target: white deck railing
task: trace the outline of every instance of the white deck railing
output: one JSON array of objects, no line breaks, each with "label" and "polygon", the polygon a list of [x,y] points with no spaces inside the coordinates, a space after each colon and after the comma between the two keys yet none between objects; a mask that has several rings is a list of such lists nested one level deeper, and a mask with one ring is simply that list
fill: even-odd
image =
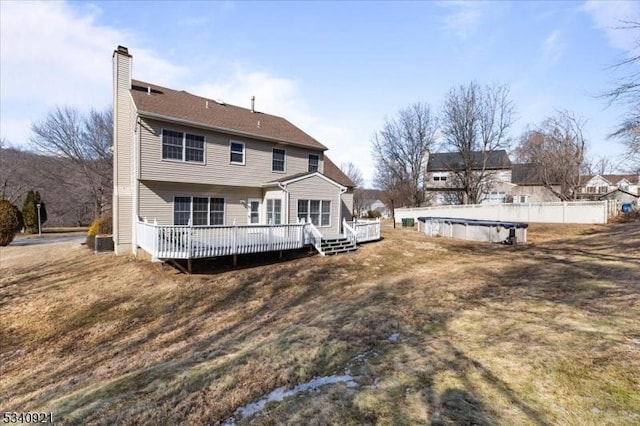
[{"label": "white deck railing", "polygon": [[194,226],[160,225],[144,221],[136,222],[137,245],[154,257],[160,259],[187,259],[202,258],[273,251],[299,249],[310,243],[319,248],[321,235],[312,224],[264,225],[218,226]]},{"label": "white deck railing", "polygon": [[344,222],[355,231],[357,242],[363,242],[379,240],[380,238],[380,220],[376,219],[375,221],[358,221]]},{"label": "white deck railing", "polygon": [[305,240],[306,244],[312,244],[321,255],[325,254],[322,249],[322,235],[318,229],[310,222],[305,224],[304,222],[302,223],[306,225],[305,231],[306,235]]},{"label": "white deck railing", "polygon": [[343,231],[345,235],[351,242],[356,243],[357,241],[357,233],[355,229],[344,219],[343,220]]}]

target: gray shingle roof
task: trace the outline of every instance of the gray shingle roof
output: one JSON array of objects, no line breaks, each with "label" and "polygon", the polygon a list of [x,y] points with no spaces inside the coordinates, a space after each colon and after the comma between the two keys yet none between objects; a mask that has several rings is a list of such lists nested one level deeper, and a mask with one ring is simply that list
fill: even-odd
[{"label": "gray shingle roof", "polygon": [[[461,153],[457,152],[452,152],[448,153],[430,153],[427,165],[427,171],[431,172],[456,170],[463,166],[464,162]],[[486,169],[509,169],[511,166],[511,162],[505,149],[487,152]],[[481,151],[472,152],[472,163],[475,169],[482,169],[484,157]]]},{"label": "gray shingle roof", "polygon": [[185,91],[179,91],[132,79],[132,87],[130,91],[138,112],[142,115],[155,115],[195,124],[225,132],[240,134],[261,139],[265,139],[325,151],[326,147],[309,135],[283,118],[227,104],[221,104],[213,100],[191,94]]}]

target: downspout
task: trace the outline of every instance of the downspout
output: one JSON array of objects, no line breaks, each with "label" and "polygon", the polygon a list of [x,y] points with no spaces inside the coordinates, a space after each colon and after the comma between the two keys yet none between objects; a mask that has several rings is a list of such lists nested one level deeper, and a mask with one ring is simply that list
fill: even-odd
[{"label": "downspout", "polygon": [[141,127],[140,118],[136,117],[133,133],[131,151],[133,163],[132,166],[131,193],[132,199],[132,222],[131,233],[132,237],[131,242],[131,246],[132,254],[137,257],[138,248],[137,241],[137,225],[139,214],[139,188],[141,144]]},{"label": "downspout", "polygon": [[338,210],[339,208],[339,233],[343,235],[344,231],[342,228],[343,219],[342,208],[342,195],[349,189],[346,187],[341,187],[340,190],[338,199],[339,201]]},{"label": "downspout", "polygon": [[287,214],[286,217],[286,224],[290,224],[290,213],[289,209],[290,199],[290,192],[286,189],[286,185],[284,185],[280,182],[278,182],[278,187],[286,194],[285,199],[284,206],[283,210],[285,210]]}]

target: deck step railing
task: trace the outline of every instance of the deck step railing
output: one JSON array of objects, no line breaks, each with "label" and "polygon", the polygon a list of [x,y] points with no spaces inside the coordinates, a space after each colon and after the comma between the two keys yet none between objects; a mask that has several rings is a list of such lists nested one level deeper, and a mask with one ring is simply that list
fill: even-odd
[{"label": "deck step railing", "polygon": [[381,220],[377,219],[372,221],[363,221],[359,220],[355,221],[347,221],[346,224],[355,231],[356,238],[358,243],[370,241],[375,241],[380,239],[380,221]]}]

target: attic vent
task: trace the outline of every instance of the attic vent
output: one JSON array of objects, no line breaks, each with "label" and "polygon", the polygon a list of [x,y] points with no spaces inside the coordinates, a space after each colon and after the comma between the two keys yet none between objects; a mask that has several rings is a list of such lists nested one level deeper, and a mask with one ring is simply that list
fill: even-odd
[{"label": "attic vent", "polygon": [[218,104],[222,105],[226,105],[224,101],[225,100],[219,99],[215,99],[215,102]]}]

